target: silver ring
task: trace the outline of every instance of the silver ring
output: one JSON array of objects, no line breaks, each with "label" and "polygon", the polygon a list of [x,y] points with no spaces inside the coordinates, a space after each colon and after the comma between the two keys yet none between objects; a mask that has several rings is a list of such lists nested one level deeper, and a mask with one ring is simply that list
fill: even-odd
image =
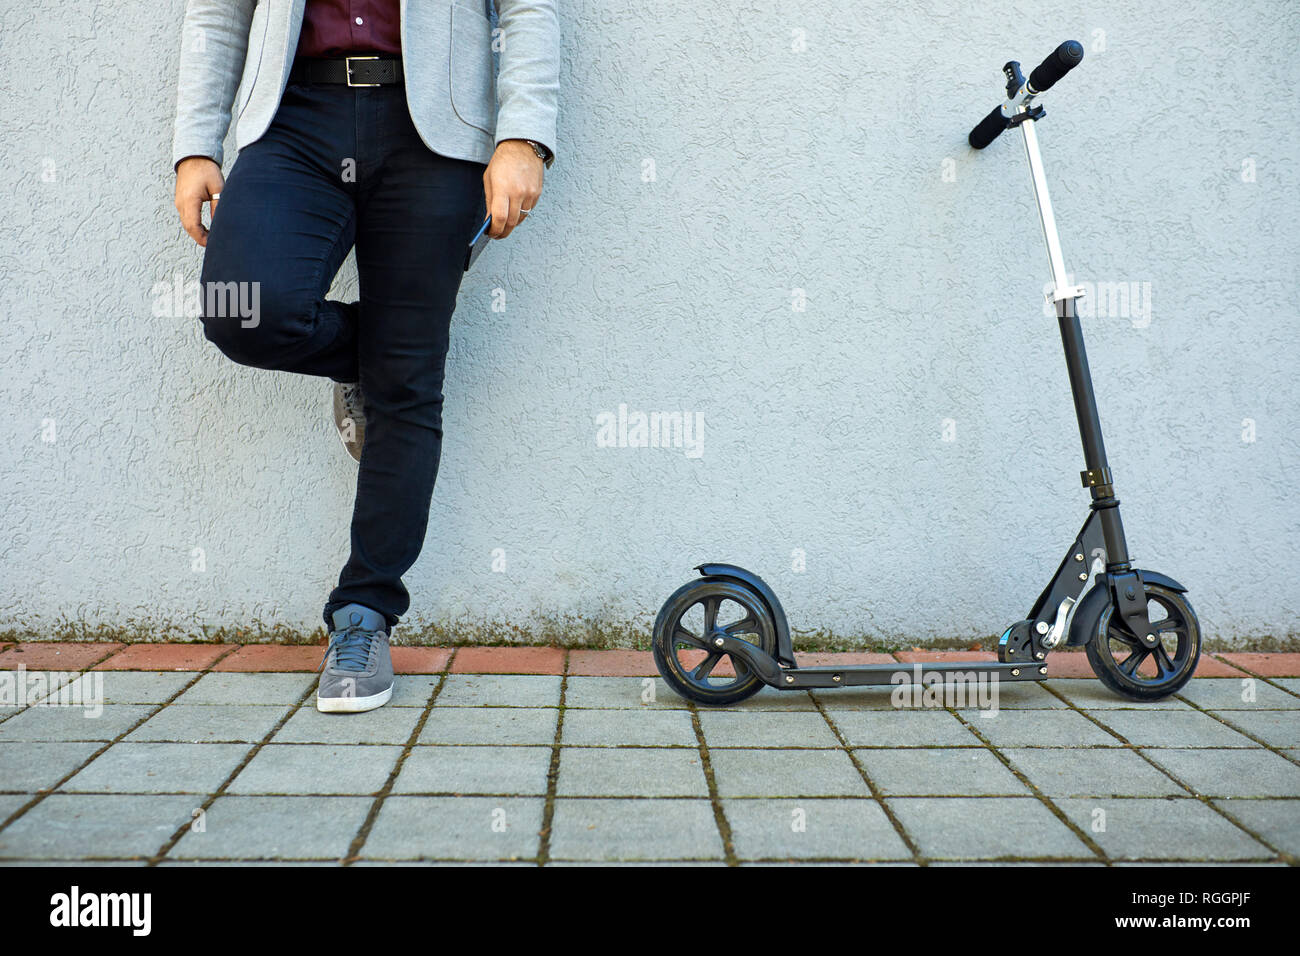
[{"label": "silver ring", "polygon": [[221,192],[211,194],[210,199],[213,200],[219,200],[221,196]]},{"label": "silver ring", "polygon": [[520,210],[521,214],[527,214],[532,212],[534,210],[530,209],[525,209],[521,208]]}]

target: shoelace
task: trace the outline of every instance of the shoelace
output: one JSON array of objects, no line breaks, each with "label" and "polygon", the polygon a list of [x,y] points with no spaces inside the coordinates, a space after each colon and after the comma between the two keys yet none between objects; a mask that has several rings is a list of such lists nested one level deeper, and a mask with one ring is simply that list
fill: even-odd
[{"label": "shoelace", "polygon": [[372,641],[376,639],[378,632],[362,628],[357,625],[352,625],[334,632],[318,670],[323,667],[332,650],[335,654],[335,667],[344,670],[364,671],[368,665]]},{"label": "shoelace", "polygon": [[352,418],[354,422],[362,420],[364,410],[364,402],[359,384],[344,385],[342,392],[342,400],[347,417]]}]

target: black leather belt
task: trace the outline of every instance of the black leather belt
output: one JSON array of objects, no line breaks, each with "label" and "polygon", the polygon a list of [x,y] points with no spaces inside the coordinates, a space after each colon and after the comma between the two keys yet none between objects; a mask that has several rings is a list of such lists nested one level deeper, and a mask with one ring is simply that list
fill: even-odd
[{"label": "black leather belt", "polygon": [[402,62],[400,58],[365,55],[331,59],[302,58],[294,61],[289,80],[296,82],[345,84],[352,87],[369,87],[400,84],[403,79]]}]

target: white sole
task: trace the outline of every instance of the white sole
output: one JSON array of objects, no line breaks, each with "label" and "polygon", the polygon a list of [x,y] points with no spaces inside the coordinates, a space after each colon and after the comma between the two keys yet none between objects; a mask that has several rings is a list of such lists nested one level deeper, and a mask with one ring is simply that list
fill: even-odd
[{"label": "white sole", "polygon": [[365,697],[339,697],[321,698],[318,691],[317,704],[318,711],[328,713],[350,713],[363,712],[379,708],[389,701],[392,695],[392,686],[380,693]]}]

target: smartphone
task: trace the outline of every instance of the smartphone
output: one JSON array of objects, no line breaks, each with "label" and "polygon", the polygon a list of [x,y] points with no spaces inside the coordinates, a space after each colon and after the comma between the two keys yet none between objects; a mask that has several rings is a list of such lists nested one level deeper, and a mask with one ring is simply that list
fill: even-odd
[{"label": "smartphone", "polygon": [[465,272],[470,269],[491,240],[487,233],[492,220],[490,214],[485,220],[475,235],[470,241],[467,252],[465,266]]}]

